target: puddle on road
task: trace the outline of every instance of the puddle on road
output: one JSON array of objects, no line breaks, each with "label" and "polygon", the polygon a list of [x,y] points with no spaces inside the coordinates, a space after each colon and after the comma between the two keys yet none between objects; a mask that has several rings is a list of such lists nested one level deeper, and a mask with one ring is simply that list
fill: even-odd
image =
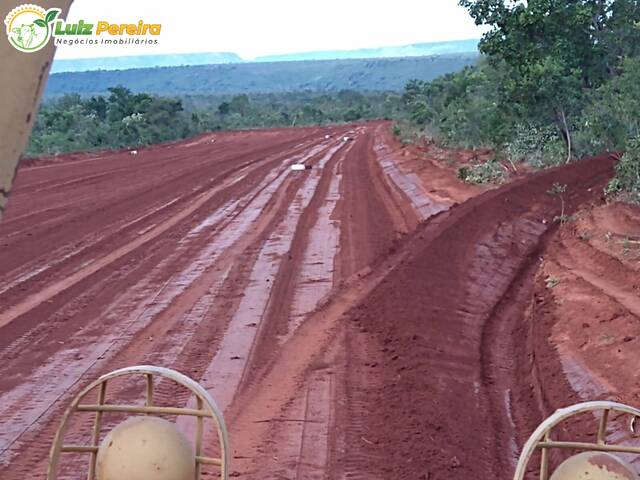
[{"label": "puddle on road", "polygon": [[311,201],[320,180],[321,170],[341,146],[341,144],[330,149],[318,163],[318,168],[313,170],[297,193],[287,215],[278,226],[273,234],[267,241],[260,252],[251,274],[249,283],[239,307],[230,322],[219,349],[216,355],[200,380],[201,384],[210,392],[222,410],[229,406],[243,377],[244,371],[252,352],[255,340],[259,333],[262,320],[267,310],[273,285],[280,266],[280,260],[290,250],[293,237],[300,217]]},{"label": "puddle on road", "polygon": [[[319,304],[331,291],[334,284],[335,258],[339,249],[340,231],[340,222],[332,217],[340,197],[340,186],[342,179],[342,174],[338,174],[340,162],[336,162],[331,173],[331,182],[325,199],[318,211],[318,219],[309,232],[309,240],[305,250],[300,274],[295,289],[287,334],[280,338],[281,343],[286,342],[295,332],[306,316],[316,308]],[[352,144],[344,153],[345,157],[351,148]]]}]

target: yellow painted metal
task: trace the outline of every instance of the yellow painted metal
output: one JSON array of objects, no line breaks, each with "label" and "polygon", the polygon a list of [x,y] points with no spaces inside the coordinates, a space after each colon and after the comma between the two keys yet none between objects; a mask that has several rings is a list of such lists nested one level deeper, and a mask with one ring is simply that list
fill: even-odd
[{"label": "yellow painted metal", "polygon": [[[588,470],[591,476],[584,477],[594,480],[637,479],[637,475],[630,477],[624,476],[625,468],[634,470],[618,458],[611,455],[612,452],[640,455],[640,450],[637,446],[625,444],[607,444],[607,426],[614,414],[629,415],[633,418],[640,416],[640,410],[624,404],[607,401],[595,401],[582,403],[558,410],[541,424],[528,439],[524,446],[518,462],[514,476],[514,480],[523,480],[531,459],[536,451],[541,450],[542,454],[542,460],[538,478],[545,480],[549,477],[549,452],[554,449],[580,451],[590,454],[578,456],[574,461],[576,465],[580,464],[584,467],[585,458],[596,458],[596,460],[611,459],[611,465],[619,460],[620,468],[611,473],[615,476],[606,476],[608,472],[603,469]],[[553,428],[577,415],[589,413],[600,419],[594,427],[596,442],[561,441],[552,439]],[[577,480],[583,477],[576,477],[566,476],[561,469],[557,476],[555,471],[551,476],[551,480],[562,480],[566,479]],[[597,473],[605,476],[593,476]],[[575,465],[570,462],[569,466]]]},{"label": "yellow painted metal", "polygon": [[[98,411],[95,416],[94,425],[92,433],[92,447],[96,447],[99,445],[100,435],[102,424],[102,411]],[[97,451],[91,453],[91,456],[87,480],[92,480],[95,474],[97,455]],[[98,401],[98,405],[102,406],[105,403],[107,382],[105,381],[99,385]]]},{"label": "yellow painted metal", "polygon": [[192,480],[196,479],[196,456],[193,446],[173,422],[156,416],[132,416],[111,429],[102,442],[97,452],[96,476],[97,480]]},{"label": "yellow painted metal", "polygon": [[[18,163],[26,147],[39,106],[49,73],[55,49],[52,39],[42,50],[32,53],[24,53],[17,50],[9,43],[3,33],[0,39],[0,198],[0,220],[5,208]],[[73,0],[39,0],[37,4],[46,9],[55,7],[62,8],[65,15]],[[3,19],[17,3],[4,0],[1,3],[0,15]]]},{"label": "yellow painted metal", "polygon": [[[114,371],[101,377],[92,383],[76,396],[65,413],[51,448],[46,480],[57,480],[57,472],[61,454],[66,453],[89,453],[92,461],[99,449],[95,441],[90,445],[64,445],[64,438],[72,417],[79,412],[96,412],[95,432],[92,440],[99,437],[99,414],[106,412],[117,412],[138,414],[177,415],[195,416],[198,420],[195,442],[196,448],[196,480],[198,480],[200,473],[200,465],[215,465],[220,467],[220,479],[227,480],[229,475],[229,451],[228,436],[222,413],[209,393],[198,383],[174,370],[152,366],[135,366]],[[159,377],[163,379],[171,380],[187,388],[196,397],[197,409],[140,405],[122,405],[106,404],[101,392],[106,391],[106,383],[115,378],[129,375],[140,375],[146,378],[146,402],[153,398],[152,386],[159,382],[149,381],[149,376]],[[220,451],[220,459],[202,456],[204,429],[202,425],[203,420],[213,421],[217,431]],[[99,389],[99,400],[97,404],[85,404],[81,403],[94,389]]]},{"label": "yellow painted metal", "polygon": [[599,452],[583,452],[569,458],[560,465],[554,472],[550,480],[638,480],[638,476],[631,465],[619,458],[609,453]]}]

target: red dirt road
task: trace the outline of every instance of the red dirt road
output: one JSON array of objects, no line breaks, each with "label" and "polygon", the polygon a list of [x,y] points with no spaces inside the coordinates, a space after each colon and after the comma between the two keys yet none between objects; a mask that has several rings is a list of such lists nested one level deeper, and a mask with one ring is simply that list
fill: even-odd
[{"label": "red dirt road", "polygon": [[[44,478],[48,449],[64,408],[79,389],[102,373],[127,365],[148,363],[174,368],[203,383],[225,411],[233,450],[232,471],[244,478],[336,479],[341,478],[509,478],[515,453],[543,412],[534,401],[535,382],[526,349],[526,307],[531,296],[537,259],[560,208],[559,199],[546,193],[555,181],[567,185],[567,212],[596,199],[611,172],[613,160],[607,156],[527,178],[488,192],[462,184],[434,163],[403,155],[384,122],[355,126],[222,133],[144,150],[134,157],[127,152],[60,159],[21,167],[0,233],[0,479]],[[83,458],[69,457],[62,469],[62,478],[85,478]],[[70,437],[82,443],[90,433],[91,421],[79,419],[71,426]],[[191,400],[165,388],[157,401],[185,405]],[[125,397],[137,395],[138,386],[126,384],[113,393]],[[311,170],[290,171],[293,163],[310,164]]]},{"label": "red dirt road", "polygon": [[[257,369],[294,335],[317,305],[328,300],[340,284],[387,253],[397,239],[416,226],[420,216],[417,202],[428,203],[430,197],[415,189],[407,193],[382,171],[391,160],[375,153],[384,125],[372,124],[364,127],[318,128],[209,135],[184,143],[142,150],[136,157],[126,152],[44,162],[22,167],[0,233],[0,365],[0,412],[4,420],[0,435],[0,476],[4,479],[23,477],[25,471],[41,479],[52,435],[64,407],[80,387],[99,374],[124,365],[150,363],[175,368],[201,381],[227,411],[238,403],[239,392],[254,383]],[[294,173],[289,167],[296,162],[311,165],[313,169]],[[78,424],[73,431],[81,441],[88,425]],[[398,170],[396,180],[401,181],[404,175]],[[345,133],[355,140],[342,141]]]}]

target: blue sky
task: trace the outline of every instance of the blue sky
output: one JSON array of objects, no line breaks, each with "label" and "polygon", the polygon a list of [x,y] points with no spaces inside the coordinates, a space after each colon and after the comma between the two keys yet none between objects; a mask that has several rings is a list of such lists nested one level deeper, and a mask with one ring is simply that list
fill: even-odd
[{"label": "blue sky", "polygon": [[483,31],[475,25],[464,8],[457,6],[457,0],[325,0],[318,2],[298,0],[183,0],[172,2],[165,0],[75,0],[70,12],[62,12],[67,20],[106,21],[113,23],[136,23],[141,19],[148,23],[162,23],[163,29],[157,46],[130,46],[115,48],[111,46],[60,46],[56,58],[72,58],[151,54],[230,51],[237,53],[246,59],[267,55],[321,50],[350,49],[446,40],[479,38]]}]

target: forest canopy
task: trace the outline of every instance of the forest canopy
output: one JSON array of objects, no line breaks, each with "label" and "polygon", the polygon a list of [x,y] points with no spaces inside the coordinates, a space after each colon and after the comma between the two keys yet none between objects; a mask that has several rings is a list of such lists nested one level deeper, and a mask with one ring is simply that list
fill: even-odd
[{"label": "forest canopy", "polygon": [[478,64],[429,82],[413,81],[407,84],[403,97],[412,121],[445,144],[472,147],[488,147],[515,162],[524,159],[537,166],[554,165],[604,151],[629,151],[628,155],[640,156],[636,150],[640,142],[640,2],[633,0],[530,0],[526,2],[507,0],[460,0],[460,5],[466,7],[476,23],[490,28],[479,43],[483,58]]},{"label": "forest canopy", "polygon": [[179,97],[168,97],[134,92],[122,86],[109,87],[109,94],[83,97],[78,94],[70,94],[45,102],[40,110],[28,145],[28,154],[33,155],[96,150],[153,144],[185,138],[207,131],[250,128],[285,127],[315,124],[341,123],[398,116],[403,108],[400,94],[394,93],[363,93],[347,90],[329,94],[300,92],[276,94],[220,96],[190,95]]}]

